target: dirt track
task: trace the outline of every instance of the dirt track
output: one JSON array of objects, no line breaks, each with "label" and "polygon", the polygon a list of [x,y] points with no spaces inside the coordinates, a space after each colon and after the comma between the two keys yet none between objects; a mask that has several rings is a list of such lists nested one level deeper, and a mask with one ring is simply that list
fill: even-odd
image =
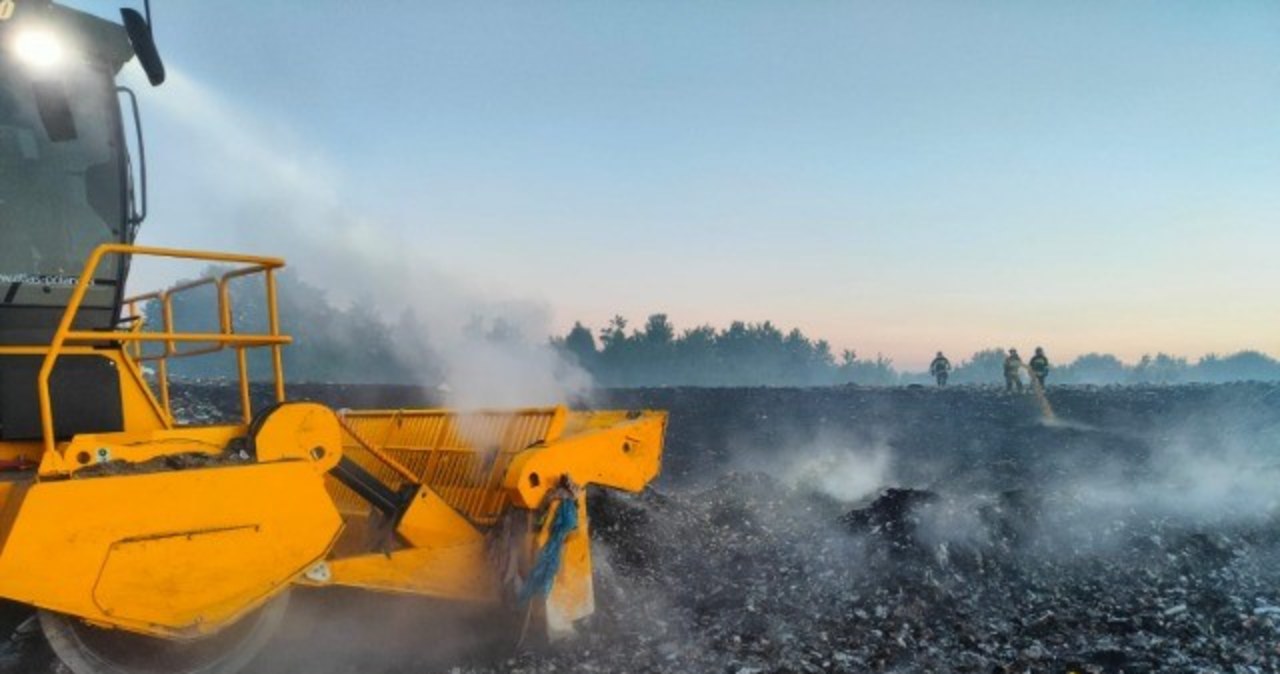
[{"label": "dirt track", "polygon": [[[524,671],[1068,671],[1278,671],[1280,663],[1280,389],[1260,385],[1052,390],[1049,395],[1062,423],[1046,425],[1032,400],[987,389],[653,390],[608,392],[594,402],[601,406],[666,408],[672,411],[664,477],[644,495],[593,494],[592,521],[598,556],[598,610],[577,643],[553,652],[508,655],[497,639],[472,637],[487,627],[478,616],[399,600],[365,602],[347,597],[296,596],[290,625],[259,665],[259,672],[306,666],[309,671],[519,670]],[[429,396],[414,390],[317,389],[304,393],[339,406],[420,404]],[[200,387],[182,391],[183,406],[202,415],[226,393]]]}]

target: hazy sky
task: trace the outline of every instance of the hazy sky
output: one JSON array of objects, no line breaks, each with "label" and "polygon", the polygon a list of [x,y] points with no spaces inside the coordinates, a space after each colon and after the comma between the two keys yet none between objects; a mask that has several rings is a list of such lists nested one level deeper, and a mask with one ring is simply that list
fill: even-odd
[{"label": "hazy sky", "polygon": [[[298,230],[272,237],[272,217],[301,213],[295,199],[359,228],[344,247],[366,240],[471,292],[545,306],[557,330],[579,319],[598,328],[616,312],[638,323],[650,312],[667,312],[678,325],[770,319],[867,354],[882,352],[915,367],[941,348],[959,358],[987,345],[1045,346],[1060,358],[1098,349],[1131,358],[1159,350],[1190,355],[1252,347],[1280,353],[1276,296],[1280,278],[1280,2],[752,2],[347,2],[204,2],[156,3],[156,33],[175,82],[142,95],[152,161],[153,212],[143,238],[163,244],[280,247],[260,252],[292,255]],[[330,258],[305,255],[295,265],[312,280],[332,279]],[[361,293],[378,292],[377,268],[368,271]],[[265,207],[279,189],[294,194]]]}]

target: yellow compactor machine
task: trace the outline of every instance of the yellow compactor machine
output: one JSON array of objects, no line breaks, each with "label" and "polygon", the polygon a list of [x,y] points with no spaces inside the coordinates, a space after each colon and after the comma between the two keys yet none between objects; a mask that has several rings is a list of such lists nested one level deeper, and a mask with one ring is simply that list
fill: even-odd
[{"label": "yellow compactor machine", "polygon": [[[133,243],[145,211],[145,169],[136,99],[115,77],[135,55],[153,85],[165,79],[146,15],[125,8],[120,25],[42,0],[0,0],[0,599],[32,606],[55,654],[74,672],[232,672],[244,666],[267,640],[294,586],[337,586],[492,604],[557,635],[593,610],[591,559],[583,488],[592,485],[639,491],[659,473],[665,419],[663,412],[574,412],[563,407],[463,413],[439,410],[342,411],[286,397],[281,355],[290,338],[281,332],[276,307],[277,258],[149,248]],[[181,426],[170,407],[168,370],[171,359],[219,350],[234,353],[241,409],[235,424]],[[124,291],[129,264],[144,255],[221,265],[224,273],[162,292],[127,298]],[[175,329],[173,298],[208,285],[219,296],[216,332],[189,333]],[[266,298],[265,331],[248,332],[232,303],[231,285],[258,283]],[[275,404],[256,410],[251,404],[247,355],[254,349],[270,354]],[[145,329],[139,315],[147,302],[155,319]]]}]

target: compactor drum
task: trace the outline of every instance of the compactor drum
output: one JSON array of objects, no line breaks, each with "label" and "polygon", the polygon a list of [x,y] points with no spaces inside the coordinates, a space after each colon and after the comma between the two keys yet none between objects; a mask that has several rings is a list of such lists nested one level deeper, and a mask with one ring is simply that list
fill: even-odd
[{"label": "compactor drum", "polygon": [[[165,79],[146,16],[122,9],[123,26],[41,0],[0,0],[0,598],[32,607],[52,649],[73,672],[235,672],[250,660],[285,613],[290,588],[339,586],[479,603],[519,613],[524,630],[537,625],[549,638],[564,635],[594,608],[585,486],[596,485],[633,491],[643,489],[659,471],[666,416],[659,412],[588,412],[556,407],[502,411],[387,410],[339,412],[319,404],[287,401],[281,354],[290,339],[278,329],[275,275],[284,262],[268,257],[150,248],[133,243],[145,211],[144,171],[132,175],[123,120],[139,121],[135,109],[122,116],[119,100],[135,106],[133,93],[114,84],[119,68],[136,55],[153,85]],[[218,351],[234,353],[241,406],[238,424],[180,426],[170,409],[168,365],[172,359]],[[221,273],[160,292],[126,298],[124,288],[130,262],[143,255],[218,264]],[[216,332],[180,333],[173,323],[173,298],[208,285],[219,296]],[[265,333],[248,332],[237,324],[229,286],[259,282],[266,297]],[[272,366],[275,405],[255,411],[250,404],[247,351],[266,350]]]}]

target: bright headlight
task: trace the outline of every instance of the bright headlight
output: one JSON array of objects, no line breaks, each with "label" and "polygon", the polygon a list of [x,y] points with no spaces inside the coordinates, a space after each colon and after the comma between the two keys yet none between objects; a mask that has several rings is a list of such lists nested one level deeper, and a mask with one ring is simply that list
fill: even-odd
[{"label": "bright headlight", "polygon": [[55,35],[43,29],[27,29],[16,35],[13,44],[13,50],[17,58],[31,67],[43,70],[55,68],[64,60],[65,54],[64,47]]}]

